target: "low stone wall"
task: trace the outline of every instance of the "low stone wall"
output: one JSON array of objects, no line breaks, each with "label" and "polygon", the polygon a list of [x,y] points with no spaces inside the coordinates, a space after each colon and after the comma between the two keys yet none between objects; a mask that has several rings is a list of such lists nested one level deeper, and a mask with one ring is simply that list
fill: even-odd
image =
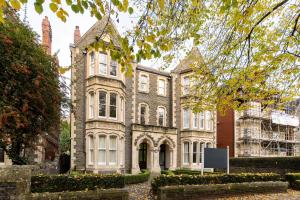
[{"label": "low stone wall", "polygon": [[167,186],[159,188],[158,196],[158,200],[170,200],[187,199],[191,200],[206,199],[209,197],[216,197],[220,196],[236,194],[259,193],[286,192],[288,187],[288,182],[252,182],[250,183],[232,183],[226,184],[204,185],[191,185],[171,186]]},{"label": "low stone wall", "polygon": [[24,194],[28,194],[30,192],[31,178],[31,173],[32,169],[30,167],[24,166],[11,166],[7,167],[4,167],[0,168],[0,200],[7,200],[12,199],[10,200],[17,199],[23,199],[20,197]]},{"label": "low stone wall", "polygon": [[108,190],[103,190],[83,191],[66,192],[48,193],[33,193],[22,196],[24,200],[40,200],[44,199],[51,200],[70,200],[68,199],[77,200],[83,200],[81,199],[88,200],[99,200],[97,199],[106,200],[128,200],[129,192],[125,189],[106,189]]}]

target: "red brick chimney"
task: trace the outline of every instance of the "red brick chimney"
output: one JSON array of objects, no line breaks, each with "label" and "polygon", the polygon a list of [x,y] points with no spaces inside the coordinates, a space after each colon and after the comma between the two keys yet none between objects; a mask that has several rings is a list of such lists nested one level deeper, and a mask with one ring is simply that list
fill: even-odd
[{"label": "red brick chimney", "polygon": [[42,22],[42,44],[46,52],[50,55],[51,55],[52,41],[52,31],[50,23],[47,16],[46,15]]},{"label": "red brick chimney", "polygon": [[79,26],[76,26],[74,32],[74,44],[75,44],[80,40],[81,36]]}]

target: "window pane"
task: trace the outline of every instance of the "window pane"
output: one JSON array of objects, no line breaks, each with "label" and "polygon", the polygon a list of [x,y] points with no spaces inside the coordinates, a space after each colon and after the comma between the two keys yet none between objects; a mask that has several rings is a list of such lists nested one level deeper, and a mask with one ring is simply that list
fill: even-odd
[{"label": "window pane", "polygon": [[99,139],[99,148],[101,149],[105,149],[106,148],[105,143],[105,136],[100,136]]},{"label": "window pane", "polygon": [[98,162],[102,163],[106,163],[106,151],[104,150],[99,150],[99,156],[98,154],[99,157]]},{"label": "window pane", "polygon": [[89,114],[90,118],[92,118],[94,117],[94,93],[90,93],[90,97],[89,108],[90,116]]},{"label": "window pane", "polygon": [[89,162],[92,163],[94,162],[94,140],[93,136],[89,136]]},{"label": "window pane", "polygon": [[186,142],[184,144],[184,163],[189,163],[189,144],[190,143]]},{"label": "window pane", "polygon": [[189,109],[184,109],[183,112],[183,128],[189,128],[189,120],[190,122],[189,113]]},{"label": "window pane", "polygon": [[99,63],[101,63],[105,65],[107,64],[107,54],[101,53],[100,51],[99,56]]},{"label": "window pane", "polygon": [[211,130],[211,112],[210,111],[206,111],[206,128],[207,130]]},{"label": "window pane", "polygon": [[161,107],[158,108],[159,121],[159,125],[162,126],[164,125],[164,121],[165,109]]},{"label": "window pane", "polygon": [[110,96],[110,117],[116,118],[116,104],[117,106],[116,101],[117,95],[115,93],[111,93]]},{"label": "window pane", "polygon": [[140,112],[140,123],[144,125],[145,123],[145,118],[146,110],[146,106],[145,105],[141,105]]},{"label": "window pane", "polygon": [[183,94],[185,95],[189,93],[189,89],[190,85],[189,81],[189,77],[185,77],[183,80]]},{"label": "window pane", "polygon": [[90,55],[90,75],[94,75],[95,67],[95,59],[94,52],[91,52]]},{"label": "window pane", "polygon": [[140,87],[142,88],[139,88],[143,91],[147,91],[148,81],[148,77],[144,75],[143,75],[139,78],[141,78],[140,83]]},{"label": "window pane", "polygon": [[198,162],[196,161],[197,157],[197,142],[193,142],[193,163],[194,163]]},{"label": "window pane", "polygon": [[161,95],[165,95],[165,81],[163,80],[159,80],[158,83],[158,94]]},{"label": "window pane", "polygon": [[116,137],[110,137],[110,150],[116,150],[117,144],[117,142]]},{"label": "window pane", "polygon": [[202,111],[200,114],[200,128],[203,129],[204,129],[204,114]]},{"label": "window pane", "polygon": [[99,94],[99,116],[106,116],[106,92],[100,91]]},{"label": "window pane", "polygon": [[200,149],[199,158],[199,162],[202,163],[202,153],[204,145],[204,143],[200,143]]},{"label": "window pane", "polygon": [[113,60],[111,60],[110,73],[110,75],[115,76],[117,75],[117,62]]},{"label": "window pane", "polygon": [[198,113],[193,113],[193,127],[196,128],[198,127]]},{"label": "window pane", "polygon": [[108,151],[110,152],[109,158],[110,156],[110,161],[108,162],[112,163],[116,163],[116,152],[117,151],[113,150]]}]

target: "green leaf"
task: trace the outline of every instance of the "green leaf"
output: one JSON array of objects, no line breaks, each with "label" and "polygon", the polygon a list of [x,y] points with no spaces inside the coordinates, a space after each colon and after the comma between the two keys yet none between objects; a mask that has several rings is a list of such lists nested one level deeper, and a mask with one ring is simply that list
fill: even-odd
[{"label": "green leaf", "polygon": [[164,2],[165,4],[164,0],[158,0],[159,7],[160,9],[164,9],[164,5],[165,7]]},{"label": "green leaf", "polygon": [[21,6],[20,2],[17,0],[10,0],[10,3],[13,8],[17,10],[20,10]]},{"label": "green leaf", "polygon": [[79,6],[74,4],[71,6],[71,9],[76,13],[80,12],[79,11]]},{"label": "green leaf", "polygon": [[129,7],[128,10],[129,14],[131,15],[134,11],[132,7]]},{"label": "green leaf", "polygon": [[58,8],[57,4],[53,3],[50,3],[49,6],[51,10],[51,11],[55,13],[56,12]]},{"label": "green leaf", "polygon": [[43,12],[43,8],[42,5],[36,2],[35,4],[34,2],[35,9],[37,13],[41,14]]},{"label": "green leaf", "polygon": [[72,0],[66,0],[66,4],[70,6],[71,4],[72,6]]}]

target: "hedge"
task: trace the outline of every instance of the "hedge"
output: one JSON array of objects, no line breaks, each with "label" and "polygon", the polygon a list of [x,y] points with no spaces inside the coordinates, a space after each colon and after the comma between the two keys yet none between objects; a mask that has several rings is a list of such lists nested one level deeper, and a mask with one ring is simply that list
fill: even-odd
[{"label": "hedge", "polygon": [[289,173],[285,175],[285,179],[289,182],[290,187],[297,190],[300,190],[300,173]]},{"label": "hedge", "polygon": [[125,180],[125,184],[133,184],[142,183],[148,181],[150,176],[150,172],[147,170],[145,170],[138,174],[134,175],[129,174],[124,176]]},{"label": "hedge", "polygon": [[125,184],[124,176],[117,174],[109,175],[87,174],[82,175],[44,175],[32,176],[31,181],[31,191],[40,193],[41,192],[53,192],[70,191],[89,190],[93,190],[97,188],[103,189],[112,188],[124,188]]},{"label": "hedge", "polygon": [[230,158],[230,167],[237,167],[264,168],[284,169],[296,170],[300,170],[300,157],[261,157],[259,158]]},{"label": "hedge", "polygon": [[257,194],[260,193],[286,192],[288,187],[288,182],[278,182],[280,181],[272,182],[252,182],[250,185],[248,182],[242,183],[233,183],[221,184],[199,185],[190,185],[168,186],[159,188],[158,196],[157,200],[166,200],[189,199],[211,199],[207,197],[213,197],[215,198],[219,196],[230,195],[242,194],[253,193]]},{"label": "hedge", "polygon": [[250,182],[258,182],[273,181],[277,181],[281,180],[281,178],[279,174],[271,173],[262,173],[258,174],[252,173],[244,173],[240,174],[232,174],[226,175],[228,174],[216,175],[202,175],[204,176],[198,175],[161,175],[158,177],[154,178],[154,179],[151,184],[153,192],[157,193],[159,187],[165,186],[178,185],[192,185],[215,184],[235,183]]}]

